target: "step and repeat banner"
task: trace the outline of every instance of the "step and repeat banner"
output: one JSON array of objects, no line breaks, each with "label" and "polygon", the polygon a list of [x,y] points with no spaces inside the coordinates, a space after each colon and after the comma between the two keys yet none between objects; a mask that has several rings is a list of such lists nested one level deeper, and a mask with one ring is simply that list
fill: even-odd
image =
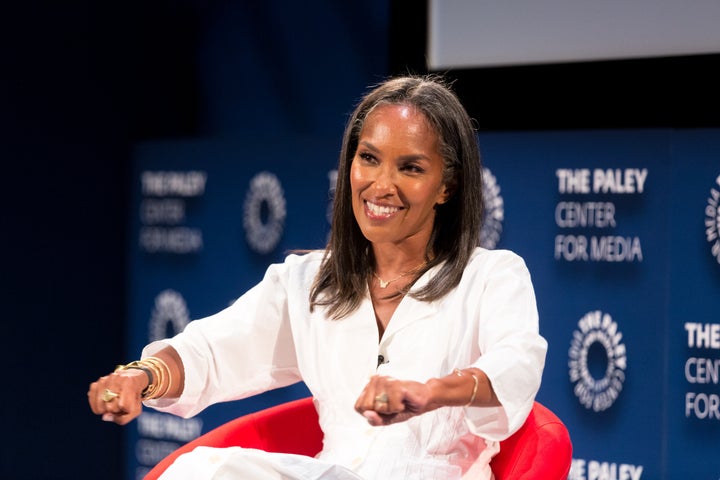
[{"label": "step and repeat banner", "polygon": [[[574,446],[571,480],[720,478],[720,282],[720,130],[637,130],[575,132],[483,133],[479,137],[484,166],[485,223],[481,232],[483,247],[512,249],[525,258],[536,288],[542,333],[549,341],[549,350],[539,400],[553,410],[568,426]],[[294,250],[322,248],[327,239],[340,139],[305,138],[154,142],[137,147],[132,190],[133,204],[129,245],[129,360],[137,357],[145,343],[180,332],[189,322],[221,310],[262,278],[267,266]],[[309,395],[302,383],[245,400],[214,406],[191,420],[147,410],[128,427],[127,479],[141,479],[150,467],[180,445],[233,418],[278,403]]]}]

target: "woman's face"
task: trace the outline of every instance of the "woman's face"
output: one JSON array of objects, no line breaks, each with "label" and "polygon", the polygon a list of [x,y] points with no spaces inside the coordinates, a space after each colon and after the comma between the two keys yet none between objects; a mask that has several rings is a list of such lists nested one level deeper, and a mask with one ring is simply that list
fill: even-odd
[{"label": "woman's face", "polygon": [[381,105],[369,114],[360,133],[357,150],[353,158],[350,171],[350,181],[354,216],[365,237],[374,244],[389,243],[397,245],[409,242],[424,249],[431,235],[435,213],[434,205],[446,202],[448,194],[442,180],[443,160],[439,152],[439,142],[437,134],[430,126],[423,114],[406,105]]}]

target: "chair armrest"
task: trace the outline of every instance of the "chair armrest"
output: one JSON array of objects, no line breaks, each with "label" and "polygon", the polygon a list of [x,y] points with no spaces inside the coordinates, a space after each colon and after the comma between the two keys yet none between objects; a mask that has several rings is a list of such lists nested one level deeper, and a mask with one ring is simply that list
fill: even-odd
[{"label": "chair armrest", "polygon": [[538,402],[535,402],[526,422],[517,432],[500,444],[500,451],[491,462],[491,467],[497,480],[515,480],[526,479],[561,480],[567,478],[571,466],[572,446],[569,433],[566,427],[554,413]]},{"label": "chair armrest", "polygon": [[283,452],[314,456],[321,450],[323,435],[318,423],[318,416],[312,398],[309,397],[285,403],[234,419],[206,433],[182,446],[162,460],[145,476],[145,480],[156,480],[174,461],[179,455],[189,452],[199,446],[222,447],[237,446],[260,449],[273,452]]}]

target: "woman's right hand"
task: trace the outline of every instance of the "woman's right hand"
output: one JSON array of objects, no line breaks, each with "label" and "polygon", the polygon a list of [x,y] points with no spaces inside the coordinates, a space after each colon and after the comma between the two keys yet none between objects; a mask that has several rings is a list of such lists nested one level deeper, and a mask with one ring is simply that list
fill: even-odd
[{"label": "woman's right hand", "polygon": [[88,392],[88,401],[94,414],[101,415],[103,420],[113,422],[120,425],[127,424],[142,413],[142,403],[141,394],[148,385],[148,376],[140,369],[126,369],[114,372],[91,383]]}]

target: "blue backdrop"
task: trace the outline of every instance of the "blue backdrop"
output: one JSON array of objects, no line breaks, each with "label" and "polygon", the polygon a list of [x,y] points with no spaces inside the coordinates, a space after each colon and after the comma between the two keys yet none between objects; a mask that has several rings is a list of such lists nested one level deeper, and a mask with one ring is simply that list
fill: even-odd
[{"label": "blue backdrop", "polygon": [[[720,459],[715,453],[720,430],[718,403],[720,264],[717,251],[720,130],[630,130],[610,131],[481,134],[479,140],[484,161],[486,206],[490,220],[482,232],[488,247],[513,249],[526,259],[536,287],[542,334],[549,340],[549,351],[539,400],[554,410],[569,427],[574,446],[572,479],[718,478]],[[268,263],[280,261],[289,250],[323,247],[329,227],[328,215],[340,138],[297,136],[275,141],[257,138],[151,143],[140,146],[135,157],[130,281],[131,357],[157,335],[175,332],[183,323],[220,310],[261,278]],[[179,444],[235,416],[308,393],[301,385],[213,408],[194,419],[182,421],[150,411],[131,427],[129,455],[130,478],[135,478]]]}]

